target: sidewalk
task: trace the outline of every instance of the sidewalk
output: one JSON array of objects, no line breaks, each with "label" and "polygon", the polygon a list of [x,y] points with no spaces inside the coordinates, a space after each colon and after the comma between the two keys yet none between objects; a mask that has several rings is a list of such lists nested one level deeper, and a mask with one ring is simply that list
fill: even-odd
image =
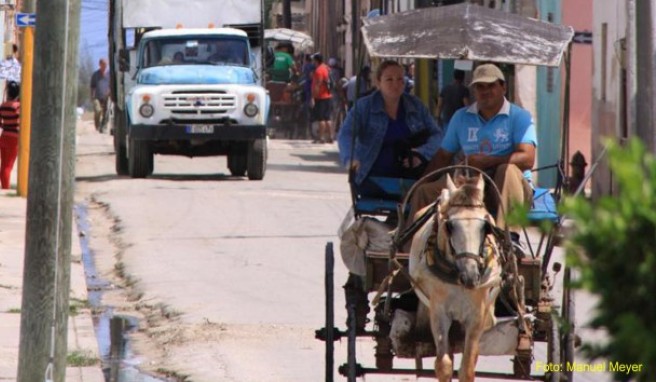
[{"label": "sidewalk", "polygon": [[[26,198],[18,197],[15,190],[0,190],[0,381],[16,381],[17,376],[20,330],[20,310],[21,306],[26,214]],[[74,221],[73,226],[70,303],[77,307],[77,314],[71,314],[69,319],[68,352],[70,359],[74,354],[78,360],[95,360],[95,365],[86,367],[68,366],[66,374],[66,381],[81,382],[105,382],[101,369],[97,343],[90,310],[87,306],[87,292],[83,266],[81,260],[81,251]],[[16,183],[16,166],[12,175],[12,184]]]}]

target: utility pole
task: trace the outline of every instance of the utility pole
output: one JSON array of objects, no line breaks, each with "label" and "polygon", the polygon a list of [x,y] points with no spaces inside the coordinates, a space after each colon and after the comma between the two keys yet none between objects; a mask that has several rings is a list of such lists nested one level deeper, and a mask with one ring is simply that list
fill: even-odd
[{"label": "utility pole", "polygon": [[282,12],[283,20],[283,27],[291,29],[292,27],[292,21],[291,4],[291,0],[283,0],[282,4],[283,6]]},{"label": "utility pole", "polygon": [[656,69],[656,61],[653,56],[656,52],[656,36],[654,23],[655,19],[656,5],[654,0],[642,0],[636,1],[635,8],[636,19],[637,83],[637,87],[636,98],[641,101],[636,103],[636,115],[637,119],[636,130],[637,135],[643,142],[649,152],[656,153],[656,137],[654,123],[656,116],[656,77],[654,72]]},{"label": "utility pole", "polygon": [[36,62],[40,62],[44,65],[34,73],[34,107],[30,110],[34,126],[31,136],[31,148],[29,182],[31,190],[28,194],[25,251],[18,373],[18,382],[65,381],[70,283],[70,263],[75,147],[75,117],[80,9],[80,0],[38,0],[35,43]]}]

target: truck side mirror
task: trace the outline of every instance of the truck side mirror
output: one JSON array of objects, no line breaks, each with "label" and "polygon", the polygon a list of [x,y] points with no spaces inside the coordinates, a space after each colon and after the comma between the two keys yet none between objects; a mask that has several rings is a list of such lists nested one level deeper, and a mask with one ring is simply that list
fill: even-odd
[{"label": "truck side mirror", "polygon": [[120,49],[119,52],[119,70],[123,72],[125,72],[129,71],[130,67],[129,51],[126,49]]}]

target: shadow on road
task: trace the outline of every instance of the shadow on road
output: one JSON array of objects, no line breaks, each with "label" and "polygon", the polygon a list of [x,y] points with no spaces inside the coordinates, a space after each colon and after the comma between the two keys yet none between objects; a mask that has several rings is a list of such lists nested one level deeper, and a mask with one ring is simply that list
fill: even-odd
[{"label": "shadow on road", "polygon": [[267,170],[292,171],[314,172],[323,173],[342,173],[346,174],[346,170],[343,169],[337,166],[334,167],[322,165],[314,165],[306,166],[308,165],[288,164],[267,164]]},{"label": "shadow on road", "polygon": [[[146,178],[148,179],[165,180],[174,181],[246,181],[247,177],[236,177],[224,174],[158,174],[156,173]],[[82,176],[76,177],[76,181],[87,182],[102,182],[118,180],[131,180],[130,176],[120,176],[113,174],[103,174],[105,175],[87,176]]]},{"label": "shadow on road", "polygon": [[156,173],[148,177],[148,179],[168,180],[173,181],[247,181],[247,177],[237,177],[225,174],[162,174]]},{"label": "shadow on road", "polygon": [[305,153],[301,154],[293,153],[290,155],[299,158],[305,161],[312,162],[333,162],[337,165],[339,165],[339,153],[332,151],[322,151],[324,152],[311,154]]}]

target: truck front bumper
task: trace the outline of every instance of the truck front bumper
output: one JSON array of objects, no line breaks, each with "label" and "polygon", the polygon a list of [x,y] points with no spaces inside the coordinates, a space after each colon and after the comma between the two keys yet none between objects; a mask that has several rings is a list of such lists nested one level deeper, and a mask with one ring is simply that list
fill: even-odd
[{"label": "truck front bumper", "polygon": [[128,135],[131,139],[151,141],[166,140],[187,140],[198,139],[211,140],[234,141],[248,141],[256,139],[264,139],[266,136],[266,126],[262,125],[213,124],[173,124],[151,125],[137,125],[129,125]]}]

